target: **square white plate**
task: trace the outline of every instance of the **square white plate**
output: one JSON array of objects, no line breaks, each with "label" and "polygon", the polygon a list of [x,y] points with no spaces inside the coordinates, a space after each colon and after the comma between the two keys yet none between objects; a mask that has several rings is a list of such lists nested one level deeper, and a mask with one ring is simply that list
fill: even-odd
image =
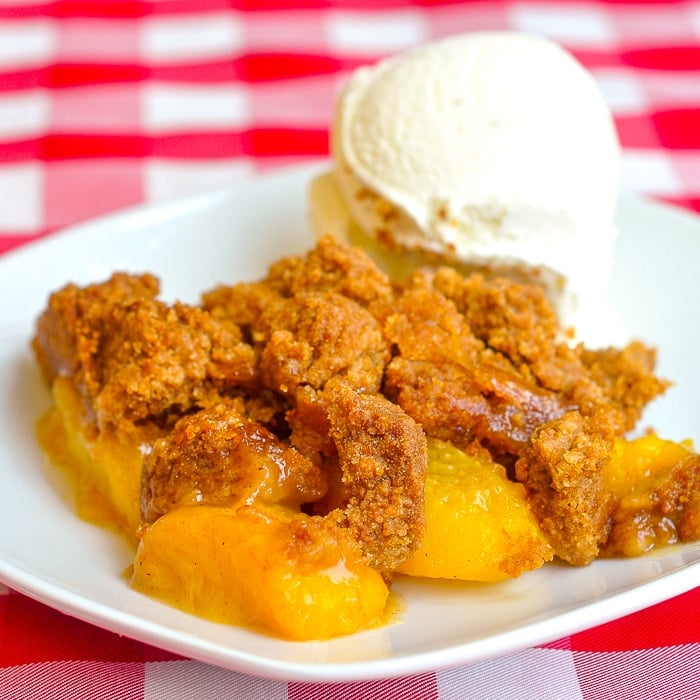
[{"label": "square white plate", "polygon": [[[122,634],[234,670],[276,678],[304,680],[355,680],[403,675],[470,663],[554,639],[646,606],[695,587],[700,579],[700,544],[675,547],[658,554],[628,561],[598,561],[584,569],[550,565],[506,584],[484,585],[399,580],[394,589],[403,597],[403,610],[389,626],[326,642],[298,643],[283,641],[244,629],[210,623],[170,608],[130,590],[122,574],[133,555],[119,538],[76,518],[65,486],[47,464],[35,441],[33,423],[48,404],[48,394],[40,380],[29,346],[35,318],[44,307],[49,293],[70,281],[81,284],[103,280],[116,270],[155,273],[163,280],[163,298],[195,302],[200,292],[221,283],[257,278],[281,255],[303,252],[314,243],[307,224],[307,187],[316,167],[297,169],[255,179],[232,190],[130,211],[82,225],[0,258],[0,581],[67,613]],[[633,198],[621,198],[612,296],[614,305],[633,334],[659,347],[659,372],[677,384],[650,408],[643,423],[655,426],[664,437],[700,441],[700,374],[696,363],[700,293],[700,221],[691,215]]]}]

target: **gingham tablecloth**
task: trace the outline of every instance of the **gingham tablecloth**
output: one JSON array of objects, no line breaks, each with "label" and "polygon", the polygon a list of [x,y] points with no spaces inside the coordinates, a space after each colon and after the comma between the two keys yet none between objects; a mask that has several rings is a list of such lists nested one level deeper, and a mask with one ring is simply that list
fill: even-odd
[{"label": "gingham tablecloth", "polygon": [[[0,3],[0,253],[73,223],[128,206],[229,186],[260,172],[326,156],[328,128],[337,87],[354,67],[432,38],[469,30],[511,28],[547,35],[563,44],[591,69],[613,111],[623,147],[622,187],[700,212],[700,2],[473,2],[438,2],[286,0],[110,0],[4,1]],[[0,585],[0,700],[233,698],[362,700],[499,699],[516,700],[696,700],[700,698],[700,588],[616,621],[553,643],[459,669],[383,681],[328,685],[256,679],[177,657],[68,617]]]}]

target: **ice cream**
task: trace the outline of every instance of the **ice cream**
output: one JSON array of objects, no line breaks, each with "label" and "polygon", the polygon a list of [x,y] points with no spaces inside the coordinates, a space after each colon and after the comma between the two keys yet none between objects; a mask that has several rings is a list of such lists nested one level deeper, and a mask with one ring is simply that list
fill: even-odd
[{"label": "ice cream", "polygon": [[354,225],[388,249],[430,251],[494,273],[506,272],[542,283],[565,323],[573,323],[588,341],[597,334],[611,269],[620,150],[611,114],[591,75],[566,51],[548,39],[511,32],[477,32],[433,42],[355,72],[339,98],[332,133],[333,171],[312,185],[312,222],[318,233],[346,235]]}]

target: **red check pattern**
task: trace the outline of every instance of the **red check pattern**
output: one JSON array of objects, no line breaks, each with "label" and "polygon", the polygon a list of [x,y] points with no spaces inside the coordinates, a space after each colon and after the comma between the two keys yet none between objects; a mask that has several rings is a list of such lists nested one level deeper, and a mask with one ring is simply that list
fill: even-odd
[{"label": "red check pattern", "polygon": [[[553,1],[475,2],[379,0],[150,0],[12,0],[0,3],[0,253],[67,226],[126,206],[184,196],[219,186],[231,186],[259,172],[326,156],[328,132],[336,90],[353,68],[426,40],[464,31],[509,28],[543,34],[563,43],[592,71],[612,109],[623,146],[622,187],[700,212],[700,2]],[[183,659],[62,615],[0,585],[0,700],[240,698],[345,700],[482,698],[534,700],[700,700],[700,588],[648,609],[554,643],[460,669],[384,681],[328,685],[255,679]]]}]

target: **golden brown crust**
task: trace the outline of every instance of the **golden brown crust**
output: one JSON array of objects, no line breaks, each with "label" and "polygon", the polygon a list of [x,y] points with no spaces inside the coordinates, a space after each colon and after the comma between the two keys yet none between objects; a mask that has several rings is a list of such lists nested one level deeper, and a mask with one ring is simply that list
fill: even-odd
[{"label": "golden brown crust", "polygon": [[483,275],[478,274],[465,278],[452,269],[442,267],[435,272],[434,287],[455,303],[458,310],[463,314],[473,333],[488,346],[507,356],[516,367],[527,367],[544,355],[549,355],[559,333],[559,326],[555,313],[548,303],[541,286],[518,284],[503,278],[486,279]]},{"label": "golden brown crust", "polygon": [[329,235],[319,239],[315,247],[302,257],[284,258],[270,267],[267,283],[284,296],[292,296],[300,292],[314,291],[325,292],[335,292],[365,306],[378,299],[383,299],[392,294],[392,286],[388,277],[376,266],[365,252],[358,248],[342,245]]},{"label": "golden brown crust", "polygon": [[620,412],[621,433],[632,430],[640,418],[645,407],[654,399],[665,392],[671,383],[656,376],[654,372],[656,364],[656,350],[634,340],[622,349],[610,348],[599,350],[591,350],[580,348],[581,359],[590,374],[591,379],[600,387],[606,397]]},{"label": "golden brown crust", "polygon": [[234,323],[217,321],[202,309],[178,303],[170,306],[154,298],[158,288],[158,282],[151,275],[133,276],[118,272],[102,285],[91,285],[82,289],[70,285],[51,296],[48,308],[38,319],[34,347],[40,364],[49,379],[58,374],[70,374],[90,402],[99,428],[129,431],[132,424],[147,420],[168,421],[168,414],[179,415],[217,400],[221,393],[235,388],[253,386],[256,382],[255,356],[252,348],[242,341],[238,327]]},{"label": "golden brown crust", "polygon": [[272,433],[261,425],[249,421],[241,411],[241,406],[234,403],[222,403],[180,419],[166,437],[157,440],[144,461],[141,504],[144,521],[151,522],[177,506],[201,504],[223,506],[232,506],[259,500],[266,503],[296,506],[323,497],[327,487],[323,473],[310,461],[293,448],[286,446]]},{"label": "golden brown crust", "polygon": [[33,349],[46,380],[50,382],[55,376],[63,374],[78,375],[78,382],[89,384],[89,367],[99,341],[99,336],[106,322],[105,315],[116,305],[142,300],[153,300],[159,292],[159,281],[153,276],[148,274],[136,276],[116,272],[108,281],[81,288],[74,284],[67,285],[50,296],[47,307],[37,320],[36,334],[33,340]]},{"label": "golden brown crust", "polygon": [[389,346],[376,319],[363,307],[353,300],[333,292],[302,292],[273,305],[263,316],[261,324],[266,327],[267,340],[260,354],[260,371],[263,384],[282,394],[294,394],[299,385],[321,389],[329,379],[340,376],[355,387],[371,392],[379,391],[385,364],[389,358]]},{"label": "golden brown crust", "polygon": [[387,571],[393,570],[413,552],[424,529],[424,488],[427,469],[427,447],[425,434],[413,420],[398,407],[379,395],[360,394],[343,382],[332,382],[323,394],[329,408],[330,435],[336,446],[342,473],[343,490],[347,501],[344,507],[330,514],[336,521],[352,530],[360,544],[364,557],[373,567]]},{"label": "golden brown crust", "polygon": [[556,317],[541,288],[534,285],[517,283],[503,278],[486,278],[479,273],[464,278],[451,268],[439,268],[433,273],[422,277],[423,285],[438,290],[454,303],[459,312],[463,314],[472,333],[492,351],[500,362],[506,362],[528,382],[559,395],[561,404],[574,408],[589,416],[605,411],[620,437],[631,430],[639,420],[646,405],[666,390],[670,383],[655,376],[656,351],[635,340],[622,349],[612,348],[591,350],[582,345],[572,346],[563,341]]},{"label": "golden brown crust", "polygon": [[257,282],[241,283],[230,286],[221,285],[202,295],[202,306],[215,319],[223,321],[231,321],[240,328],[246,340],[253,344],[261,340],[257,337],[259,331],[258,324],[264,310],[269,308],[273,303],[282,298],[280,294],[267,283]]},{"label": "golden brown crust", "polygon": [[132,304],[115,306],[107,316],[109,323],[94,357],[95,364],[94,385],[98,388],[94,401],[99,422],[103,424],[140,421],[170,413],[182,414],[194,408],[208,405],[227,389],[254,384],[256,377],[255,360],[252,348],[240,340],[240,334],[234,325],[217,323],[201,309],[177,303],[170,307],[159,301],[140,301]]},{"label": "golden brown crust", "polygon": [[614,445],[614,431],[604,412],[593,418],[583,416],[577,411],[571,411],[556,419],[542,425],[535,430],[529,444],[516,464],[516,475],[528,491],[533,509],[557,556],[571,564],[582,565],[590,563],[597,555],[608,534],[608,519],[612,506],[612,499],[603,486],[603,470],[610,459]]},{"label": "golden brown crust", "polygon": [[474,440],[493,450],[500,459],[505,455],[517,456],[536,426],[560,415],[570,407],[557,395],[540,387],[529,377],[517,371],[508,358],[489,349],[475,336],[469,323],[453,302],[436,290],[422,287],[423,278],[415,278],[422,285],[409,288],[396,300],[393,313],[386,319],[385,332],[398,350],[387,368],[385,387],[387,394],[406,410],[431,435],[465,448]]},{"label": "golden brown crust", "polygon": [[[561,558],[581,565],[596,555],[609,530],[610,502],[600,485],[601,471],[614,439],[636,424],[645,405],[668,386],[654,375],[655,353],[639,342],[619,350],[592,351],[562,343],[554,314],[539,287],[478,275],[464,277],[449,268],[417,270],[401,284],[392,284],[364,253],[325,237],[306,255],[285,258],[272,265],[264,280],[217,287],[203,295],[201,307],[157,300],[158,282],[153,276],[118,273],[104,283],[81,288],[71,285],[53,294],[37,325],[34,350],[47,380],[69,373],[95,416],[95,430],[109,430],[129,441],[146,422],[167,435],[153,446],[144,475],[144,514],[150,520],[194,493],[215,503],[236,497],[236,482],[252,483],[254,463],[269,477],[271,464],[284,464],[284,483],[271,498],[290,498],[307,512],[328,517],[353,533],[369,563],[388,572],[411,552],[423,528],[422,495],[426,461],[426,434],[490,456],[508,467],[527,487],[534,508]],[[677,526],[689,536],[698,536],[697,486],[683,469],[658,496],[659,504],[696,499]]]}]

